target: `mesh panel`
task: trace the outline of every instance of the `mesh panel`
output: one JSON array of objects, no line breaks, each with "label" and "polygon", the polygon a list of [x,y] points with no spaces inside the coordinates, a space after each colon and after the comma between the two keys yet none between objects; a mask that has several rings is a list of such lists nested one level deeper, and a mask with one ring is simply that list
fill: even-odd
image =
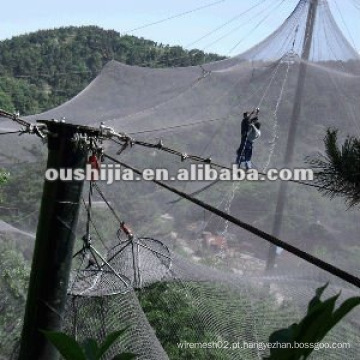
[{"label": "mesh panel", "polygon": [[[116,235],[119,225],[117,219],[109,226],[112,213],[105,207],[94,211],[93,218],[104,239],[91,230],[95,239],[94,248],[102,255],[97,264],[89,264],[90,255],[76,257],[74,262],[65,328],[80,339],[91,336],[101,340],[109,332],[130,325],[130,330],[109,356],[123,350],[134,351],[142,359],[187,359],[203,357],[207,359],[260,359],[266,351],[254,348],[238,349],[235,344],[266,342],[272,331],[299,321],[316,289],[330,281],[326,297],[341,291],[341,300],[358,295],[357,290],[332,276],[285,252],[277,257],[275,270],[269,274],[265,272],[269,249],[268,244],[243,230],[148,183],[134,181],[100,185],[103,192],[123,220],[130,223],[136,235],[133,240],[120,241]],[[254,150],[254,164],[257,169],[282,168],[292,112],[295,103],[300,101],[301,111],[295,144],[293,167],[305,166],[305,158],[323,150],[322,140],[327,127],[340,127],[343,136],[360,134],[359,119],[360,67],[358,56],[338,29],[325,0],[319,3],[309,61],[300,60],[309,1],[302,0],[283,25],[273,34],[252,49],[234,58],[198,67],[170,69],[152,69],[127,66],[113,61],[107,64],[99,76],[75,98],[59,107],[28,119],[64,118],[78,124],[98,125],[102,122],[138,139],[155,143],[162,139],[165,145],[189,154],[211,157],[213,161],[230,167],[240,140],[240,122],[244,111],[259,107],[263,133]],[[358,212],[348,211],[341,201],[325,199],[313,188],[293,184],[288,187],[281,238],[298,247],[359,277]],[[196,196],[224,211],[268,233],[272,233],[279,187],[277,182],[220,182]],[[350,342],[351,349],[323,350],[314,352],[313,359],[358,359],[359,310],[355,310],[326,337],[326,342]],[[135,146],[122,153],[121,160],[140,168],[165,168],[172,172],[191,164],[160,150]],[[30,137],[15,138],[2,138],[1,162],[7,163],[22,159],[33,159],[28,150],[36,140]],[[202,349],[180,348],[173,342],[228,342],[229,349],[222,348]],[[307,64],[303,98],[295,99],[301,64]],[[186,192],[198,191],[208,182],[170,182]],[[104,143],[105,150],[114,155],[119,147],[111,143]],[[78,231],[79,239],[84,234],[85,221],[82,215]],[[151,308],[151,296],[158,297],[159,308]],[[4,126],[14,128],[13,124],[3,122]],[[94,200],[102,200],[97,194]]]}]

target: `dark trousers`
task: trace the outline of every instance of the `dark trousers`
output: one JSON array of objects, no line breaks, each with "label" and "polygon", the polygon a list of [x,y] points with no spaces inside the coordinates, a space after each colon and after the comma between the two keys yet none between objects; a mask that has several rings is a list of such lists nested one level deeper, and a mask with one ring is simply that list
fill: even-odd
[{"label": "dark trousers", "polygon": [[[246,166],[247,170],[248,169],[252,168],[251,160],[253,151],[253,143],[250,141],[245,141],[242,147],[241,144],[239,149],[238,149],[236,162],[239,166],[240,168],[241,163],[245,162]],[[241,152],[239,151],[242,150]]]},{"label": "dark trousers", "polygon": [[244,157],[244,150],[246,142],[247,135],[246,137],[246,135],[241,138],[241,142],[239,147],[237,151],[237,154],[236,163],[240,165],[242,161],[241,160],[242,157]]},{"label": "dark trousers", "polygon": [[244,155],[245,157],[245,161],[246,163],[251,161],[253,149],[253,143],[249,141],[247,141],[245,145]]}]

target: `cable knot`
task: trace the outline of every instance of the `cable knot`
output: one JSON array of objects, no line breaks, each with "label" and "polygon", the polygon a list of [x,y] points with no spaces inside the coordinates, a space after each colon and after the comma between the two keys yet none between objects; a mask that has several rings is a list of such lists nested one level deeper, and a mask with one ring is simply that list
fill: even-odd
[{"label": "cable knot", "polygon": [[82,238],[82,239],[84,243],[84,249],[86,249],[90,247],[91,243],[91,235],[89,234],[85,234]]},{"label": "cable knot", "polygon": [[127,236],[129,240],[133,239],[134,236],[132,230],[124,223],[126,222],[121,222],[120,225],[120,230],[122,230]]},{"label": "cable knot", "polygon": [[104,122],[101,122],[100,129],[100,133],[101,137],[105,137],[107,138],[111,137],[111,136],[116,134],[114,129],[110,127],[104,125]]},{"label": "cable knot", "polygon": [[211,71],[209,70],[207,70],[201,65],[198,66],[201,68],[202,72],[202,76],[198,78],[199,82],[201,79],[205,79],[206,77],[211,75]]},{"label": "cable knot", "polygon": [[135,145],[135,139],[132,138],[126,135],[125,140],[126,145],[132,147]]},{"label": "cable knot", "polygon": [[12,119],[13,120],[15,121],[19,119],[20,113],[18,112],[14,113],[13,112]]},{"label": "cable knot", "polygon": [[188,157],[189,156],[185,153],[184,153],[182,154],[181,155],[181,162],[184,162]]}]

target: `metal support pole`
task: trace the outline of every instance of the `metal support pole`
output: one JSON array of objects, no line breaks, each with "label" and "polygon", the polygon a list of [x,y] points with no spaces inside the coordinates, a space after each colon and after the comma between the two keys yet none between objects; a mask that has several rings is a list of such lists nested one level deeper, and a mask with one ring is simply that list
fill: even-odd
[{"label": "metal support pole", "polygon": [[[294,104],[288,135],[288,139],[285,153],[284,166],[286,168],[290,167],[293,160],[296,134],[301,112],[301,101],[304,93],[306,72],[307,72],[307,65],[306,63],[309,59],[312,42],[315,23],[319,0],[309,0],[309,7],[305,32],[305,35],[301,59],[306,61],[301,61],[299,70],[298,81],[295,95]],[[280,185],[272,234],[276,237],[280,236],[283,220],[284,211],[288,185],[286,181],[282,181]],[[271,270],[274,268],[276,257],[276,246],[271,245],[269,251],[267,263],[267,270]]]},{"label": "metal support pole", "polygon": [[[38,225],[25,313],[20,348],[19,360],[55,360],[59,358],[59,354],[39,330],[48,330],[57,331],[61,329],[66,299],[70,270],[81,196],[84,181],[63,181],[59,180],[53,181],[45,180],[39,220]],[[48,154],[47,169],[85,169],[87,155],[85,151],[79,147],[76,127],[63,123],[52,121],[46,121],[49,132],[48,141]]]}]

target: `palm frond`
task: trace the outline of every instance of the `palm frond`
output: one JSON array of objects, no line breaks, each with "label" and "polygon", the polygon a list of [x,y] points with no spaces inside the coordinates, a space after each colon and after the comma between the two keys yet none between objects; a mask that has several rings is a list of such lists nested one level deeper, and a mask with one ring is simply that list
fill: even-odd
[{"label": "palm frond", "polygon": [[325,148],[325,155],[321,154],[313,158],[307,158],[314,170],[316,183],[321,186],[320,191],[331,198],[339,196],[344,197],[347,204],[351,207],[360,204],[360,140],[354,137],[348,136],[341,148],[338,145],[338,130],[328,129],[324,140]]}]

